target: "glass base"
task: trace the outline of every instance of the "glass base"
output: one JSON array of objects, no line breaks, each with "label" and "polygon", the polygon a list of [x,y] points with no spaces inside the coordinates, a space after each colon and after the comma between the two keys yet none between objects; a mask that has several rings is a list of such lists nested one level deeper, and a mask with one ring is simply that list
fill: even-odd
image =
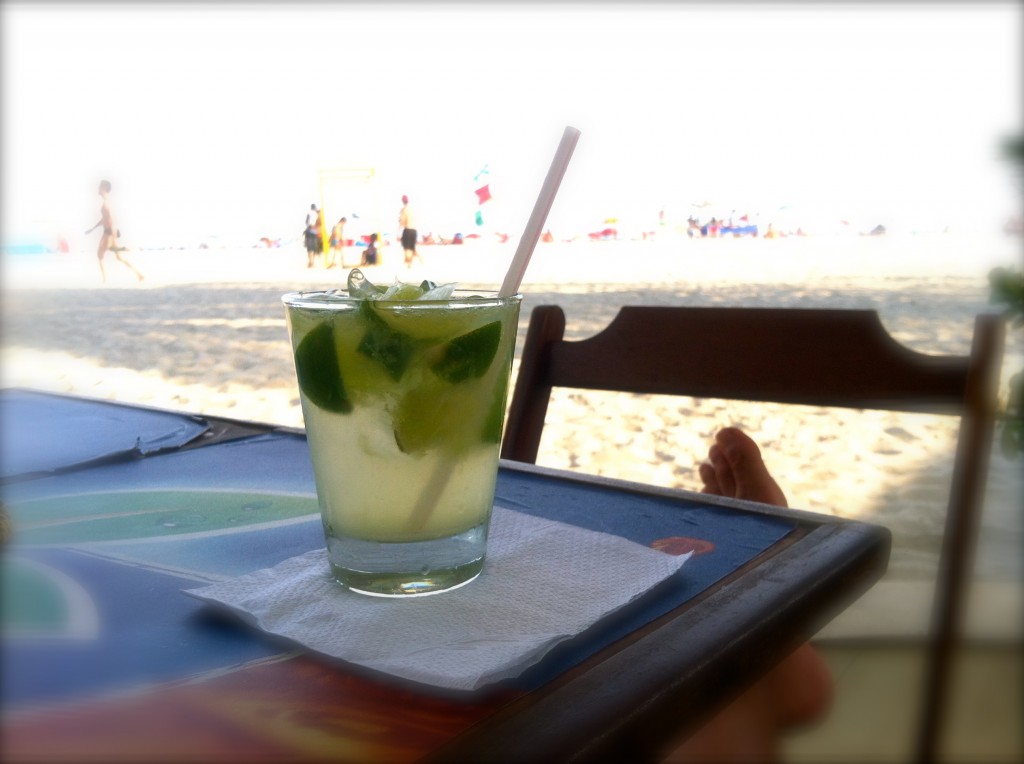
[{"label": "glass base", "polygon": [[360,539],[328,537],[327,546],[333,576],[340,584],[353,591],[374,596],[391,597],[425,596],[452,590],[468,584],[480,574],[483,566],[486,541],[486,527],[482,524],[472,529],[449,537],[415,542],[373,542]]}]

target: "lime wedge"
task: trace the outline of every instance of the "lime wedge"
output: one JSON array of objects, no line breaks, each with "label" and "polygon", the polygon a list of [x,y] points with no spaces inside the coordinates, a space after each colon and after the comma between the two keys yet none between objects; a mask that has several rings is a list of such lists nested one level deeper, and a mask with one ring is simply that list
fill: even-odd
[{"label": "lime wedge", "polygon": [[345,388],[338,362],[331,324],[326,322],[320,324],[307,333],[300,343],[295,353],[296,373],[299,387],[309,400],[322,409],[337,413],[349,413],[353,408]]},{"label": "lime wedge", "polygon": [[[504,418],[508,378],[507,370],[486,369],[474,376],[483,378],[473,381],[467,377],[454,382],[434,374],[427,374],[401,398],[393,414],[395,440],[403,452],[413,454],[423,453],[432,450],[442,450],[452,456],[481,443],[496,444],[500,442]],[[459,364],[459,374],[468,369],[474,372],[483,364],[479,356],[473,356],[474,360]],[[493,362],[494,354],[492,350],[488,364]]]},{"label": "lime wedge", "polygon": [[482,437],[483,442],[488,443],[500,444],[501,440],[504,418],[507,389],[508,375],[504,374],[499,384],[494,388],[493,395],[483,426]]},{"label": "lime wedge", "polygon": [[429,450],[442,448],[451,453],[457,452],[462,444],[468,441],[466,424],[467,408],[473,408],[464,388],[455,387],[435,377],[426,377],[423,382],[410,390],[402,397],[393,415],[395,439],[400,449],[406,454],[419,454]]},{"label": "lime wedge", "polygon": [[495,357],[501,337],[501,321],[495,321],[454,339],[448,343],[441,358],[431,366],[432,370],[441,378],[451,383],[456,383],[472,378],[478,378],[484,375]]},{"label": "lime wedge", "polygon": [[422,383],[411,389],[403,396],[393,414],[395,441],[404,453],[417,454],[433,450],[442,450],[453,456],[479,443],[500,443],[505,410],[507,375],[502,375],[502,379],[492,389],[482,389],[480,383],[467,383],[452,385],[436,377],[426,377]]},{"label": "lime wedge", "polygon": [[420,286],[401,282],[396,282],[386,290],[380,298],[381,301],[413,301],[418,299],[423,295],[424,291]]},{"label": "lime wedge", "polygon": [[[467,318],[464,313],[454,309],[444,308],[428,308],[412,306],[405,304],[380,301],[364,303],[365,310],[374,314],[379,320],[399,332],[411,338],[440,342],[464,332],[466,328]],[[477,316],[475,320],[481,320],[482,316]]]},{"label": "lime wedge", "polygon": [[358,350],[366,331],[363,321],[356,315],[347,315],[336,322],[334,332],[335,348],[346,391],[353,406],[363,405],[383,395],[393,387],[394,382],[388,370],[382,365]]}]

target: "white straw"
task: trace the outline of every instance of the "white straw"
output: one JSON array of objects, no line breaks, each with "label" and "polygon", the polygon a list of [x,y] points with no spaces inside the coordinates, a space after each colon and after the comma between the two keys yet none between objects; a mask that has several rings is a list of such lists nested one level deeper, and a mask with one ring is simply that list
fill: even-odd
[{"label": "white straw", "polygon": [[508,297],[517,293],[521,284],[531,257],[540,237],[546,219],[579,137],[580,130],[567,125],[546,177],[499,293],[500,297]]}]

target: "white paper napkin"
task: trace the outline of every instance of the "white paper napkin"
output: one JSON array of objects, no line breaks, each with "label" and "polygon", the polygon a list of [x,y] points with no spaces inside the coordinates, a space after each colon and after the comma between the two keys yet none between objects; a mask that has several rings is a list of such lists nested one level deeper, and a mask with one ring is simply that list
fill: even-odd
[{"label": "white paper napkin", "polygon": [[325,549],[316,550],[235,579],[186,592],[201,600],[223,604],[260,629],[295,641],[312,650],[414,681],[452,689],[471,690],[516,675],[537,662],[552,648],[633,600],[679,569],[691,555],[673,556],[618,537],[495,507],[483,573],[466,587],[432,596],[405,599],[372,597],[347,591],[331,577]]}]

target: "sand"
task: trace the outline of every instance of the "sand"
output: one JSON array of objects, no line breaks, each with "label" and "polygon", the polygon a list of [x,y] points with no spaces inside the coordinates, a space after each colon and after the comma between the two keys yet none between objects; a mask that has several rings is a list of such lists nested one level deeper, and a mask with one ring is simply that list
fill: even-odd
[{"label": "sand", "polygon": [[[344,272],[305,268],[305,254],[296,246],[279,249],[128,252],[128,258],[147,275],[143,284],[108,255],[108,285],[102,287],[92,253],[4,258],[2,384],[293,426],[303,425],[280,297],[284,291],[340,285]],[[873,308],[896,338],[920,352],[967,353],[975,313],[989,310],[986,274],[993,265],[1016,264],[1020,240],[946,235],[811,238],[776,240],[694,240],[672,235],[659,240],[540,244],[527,277],[518,348],[534,305],[556,303],[566,308],[570,338],[587,337],[608,323],[622,304]],[[699,489],[697,470],[718,427],[740,425],[762,445],[766,460],[794,507],[886,524],[895,534],[889,580],[925,580],[933,576],[942,528],[957,422],[947,417],[556,390],[538,463],[660,485]],[[1018,581],[1022,574],[1024,469],[996,452],[993,456],[977,560],[977,575],[985,580]],[[397,274],[491,288],[499,284],[513,247],[478,243],[420,248],[425,261],[404,274],[398,246],[384,248],[384,264],[367,272],[375,281],[388,282]],[[1003,376],[1024,366],[1024,332],[1010,333]]]}]

